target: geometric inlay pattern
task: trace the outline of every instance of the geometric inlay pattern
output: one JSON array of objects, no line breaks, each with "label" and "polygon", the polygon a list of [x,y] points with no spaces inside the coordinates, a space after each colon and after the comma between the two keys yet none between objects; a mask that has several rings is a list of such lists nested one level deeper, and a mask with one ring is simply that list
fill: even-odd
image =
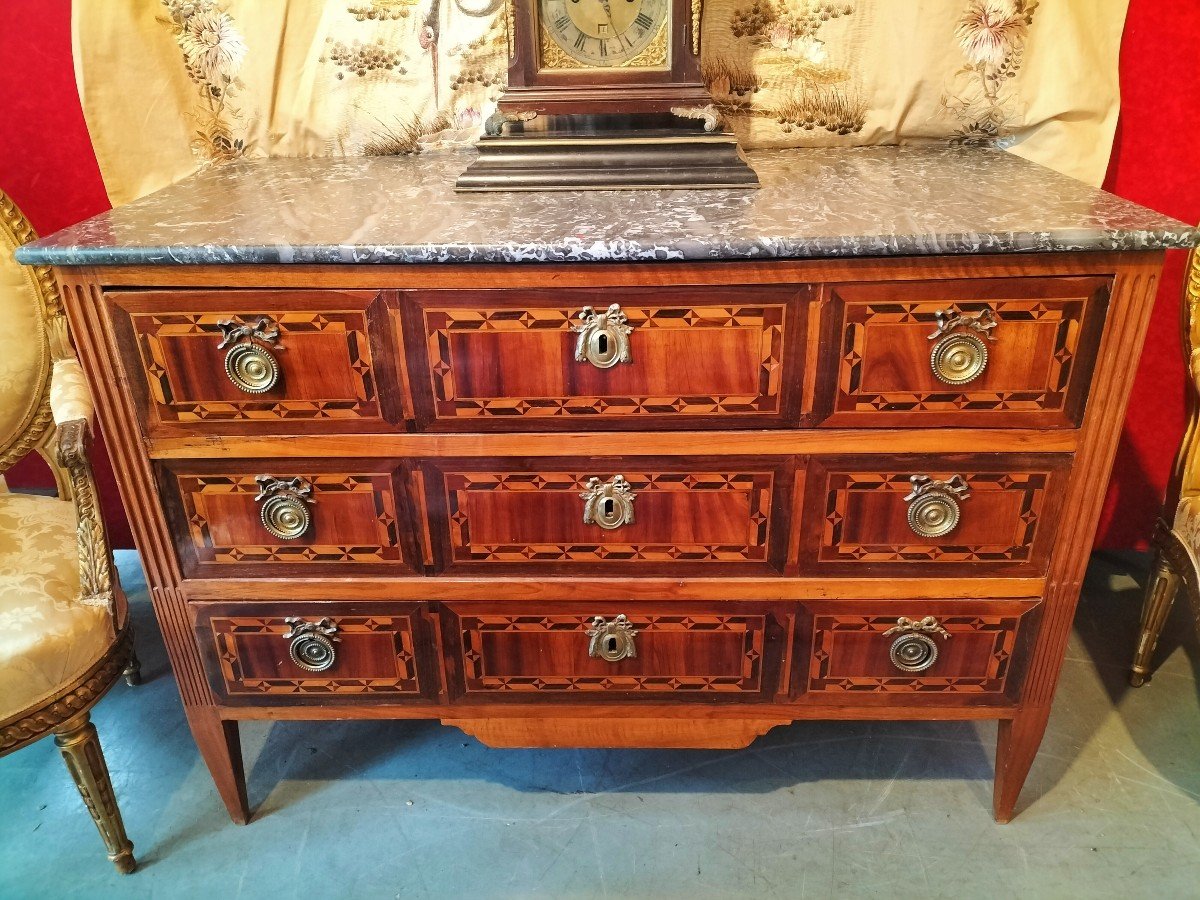
[{"label": "geometric inlay pattern", "polygon": [[576,336],[571,330],[579,324],[579,308],[479,309],[431,309],[424,311],[429,363],[432,374],[435,411],[437,418],[614,416],[618,415],[659,416],[762,415],[780,412],[783,383],[783,345],[787,306],[783,305],[730,306],[621,307],[635,332],[655,330],[738,329],[755,333],[760,348],[757,391],[753,394],[710,396],[665,396],[585,395],[529,397],[462,397],[456,387],[451,335],[458,333],[561,331],[565,347],[574,347]]},{"label": "geometric inlay pattern", "polygon": [[[221,671],[230,695],[361,694],[420,694],[411,620],[408,616],[380,616],[336,617],[339,641],[334,644],[339,657],[330,671],[289,677],[244,671],[249,664],[241,658],[239,641],[268,639],[278,642],[278,659],[289,666],[286,634],[292,628],[281,618],[230,616],[211,619]],[[352,672],[339,675],[339,668],[353,667],[353,659],[342,661],[350,644],[362,640],[388,641],[395,660],[395,671],[384,677],[354,677]]]},{"label": "geometric inlay pattern", "polygon": [[[1039,300],[974,303],[919,302],[847,303],[835,411],[878,412],[916,411],[931,412],[975,411],[1061,411],[1067,403],[1072,366],[1076,357],[1086,299],[1046,301]],[[869,351],[867,342],[872,326],[915,325],[934,333],[938,326],[936,312],[947,309],[970,315],[991,309],[999,323],[993,353],[1002,354],[1005,323],[1035,323],[1053,331],[1054,337],[1044,381],[1037,390],[992,391],[944,385],[930,392],[876,392],[863,388],[863,365]],[[927,353],[921,363],[928,365]]]},{"label": "geometric inlay pattern", "polygon": [[[346,358],[336,362],[353,384],[353,396],[316,399],[269,399],[248,395],[245,399],[227,400],[208,399],[198,402],[180,400],[171,382],[171,370],[164,341],[210,341],[214,354],[223,334],[217,322],[228,321],[250,326],[260,317],[256,314],[202,313],[161,313],[132,315],[142,361],[147,377],[151,397],[163,420],[181,422],[220,421],[339,420],[379,417],[380,413],[367,333],[366,317],[362,310],[323,310],[319,312],[271,312],[270,319],[279,330],[279,348],[270,350],[282,366],[288,366],[289,338],[309,334],[334,334],[344,339]],[[278,391],[287,394],[286,375]],[[333,360],[321,359],[328,366]],[[225,357],[222,349],[217,359]]]},{"label": "geometric inlay pattern", "polygon": [[[647,660],[640,674],[621,674],[621,667],[629,662],[603,665],[610,670],[600,674],[551,673],[497,674],[488,671],[488,636],[498,634],[530,634],[565,633],[578,635],[579,659],[587,660],[589,631],[593,626],[593,617],[565,615],[483,615],[462,617],[463,657],[467,691],[512,692],[600,692],[755,693],[761,690],[766,617],[761,615],[628,615],[636,636],[639,660]],[[686,643],[689,635],[727,633],[740,643],[740,670],[735,674],[716,674],[700,671],[644,671],[648,668],[663,669],[664,663],[652,652],[656,636]]]},{"label": "geometric inlay pattern", "polygon": [[[995,693],[1003,690],[1014,650],[1020,616],[938,616],[938,623],[950,633],[949,643],[960,634],[986,634],[993,639],[986,658],[981,657],[972,674],[947,677],[937,676],[937,662],[928,672],[913,674],[897,671],[895,675],[877,676],[831,675],[835,660],[837,635],[847,633],[876,635],[879,643],[879,654],[886,658],[894,638],[884,634],[897,626],[897,616],[816,616],[814,623],[813,653],[809,689],[827,692],[970,693]],[[932,635],[933,640],[941,645],[943,638],[938,635]]]},{"label": "geometric inlay pattern", "polygon": [[[745,541],[734,544],[677,543],[631,543],[621,540],[622,529],[607,531],[595,528],[597,538],[608,538],[602,542],[482,544],[472,541],[470,505],[472,494],[498,492],[568,492],[577,495],[587,489],[588,479],[597,473],[539,471],[535,472],[454,472],[444,474],[447,497],[451,544],[455,561],[505,563],[606,562],[671,562],[704,563],[757,562],[766,561],[770,536],[770,515],[774,476],[772,472],[622,472],[636,496],[656,493],[721,492],[745,495]],[[583,500],[578,505],[582,516]]]},{"label": "geometric inlay pattern", "polygon": [[[1015,493],[1019,499],[1019,510],[1013,522],[1014,529],[1010,541],[994,544],[954,544],[954,531],[937,543],[923,542],[905,525],[903,536],[913,538],[912,542],[864,544],[849,541],[843,536],[847,524],[847,509],[852,495],[863,492],[886,492],[897,495],[896,502],[900,505],[912,489],[911,473],[851,472],[838,471],[828,474],[822,536],[819,554],[819,561],[876,563],[883,562],[958,563],[968,562],[1017,563],[1030,561],[1050,476],[1049,472],[989,472],[961,473],[972,495],[998,492]],[[970,516],[971,498],[961,501],[963,518]],[[950,478],[951,474],[932,474],[935,479]]]},{"label": "geometric inlay pattern", "polygon": [[274,540],[257,520],[258,506],[253,507],[255,531],[263,539],[259,544],[241,543],[235,546],[219,546],[214,543],[207,499],[217,495],[238,494],[256,498],[261,488],[253,475],[180,475],[177,481],[199,561],[234,564],[255,563],[317,563],[340,562],[368,563],[401,561],[400,537],[391,477],[387,474],[357,474],[331,473],[305,475],[314,488],[309,502],[314,523],[320,520],[322,497],[346,493],[363,494],[371,496],[377,539],[371,542],[358,544],[318,544],[310,542],[317,525],[311,526],[307,535],[288,542]]}]

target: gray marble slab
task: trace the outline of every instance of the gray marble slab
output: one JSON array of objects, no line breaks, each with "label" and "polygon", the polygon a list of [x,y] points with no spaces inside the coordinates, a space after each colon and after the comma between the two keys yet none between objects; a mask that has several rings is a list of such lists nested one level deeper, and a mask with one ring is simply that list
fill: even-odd
[{"label": "gray marble slab", "polygon": [[882,148],[770,151],[749,154],[763,184],[760,190],[455,194],[453,184],[473,154],[447,152],[400,158],[251,160],[209,169],[132,204],[116,209],[18,250],[20,262],[61,266],[141,264],[423,264],[764,259],[1067,251],[1139,250],[1193,246],[1200,242],[1200,231],[1002,151],[968,148]]}]

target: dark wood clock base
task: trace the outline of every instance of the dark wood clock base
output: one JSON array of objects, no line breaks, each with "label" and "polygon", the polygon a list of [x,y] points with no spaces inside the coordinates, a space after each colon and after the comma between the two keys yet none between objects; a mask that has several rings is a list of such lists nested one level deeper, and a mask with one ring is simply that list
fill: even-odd
[{"label": "dark wood clock base", "polygon": [[457,181],[457,192],[515,191],[731,188],[757,188],[760,181],[741,155],[735,135],[727,132],[706,132],[701,124],[679,119],[676,127],[640,128],[625,127],[590,129],[565,128],[530,129],[517,122],[506,125],[502,134],[484,136],[478,143],[479,157]]}]

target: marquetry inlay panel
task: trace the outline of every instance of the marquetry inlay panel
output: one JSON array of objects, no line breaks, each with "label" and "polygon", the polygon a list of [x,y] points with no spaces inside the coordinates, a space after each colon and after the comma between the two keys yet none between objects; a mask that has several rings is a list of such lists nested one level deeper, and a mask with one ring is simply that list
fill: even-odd
[{"label": "marquetry inlay panel", "polygon": [[532,305],[505,307],[435,305],[437,297],[422,309],[424,348],[428,363],[433,419],[503,421],[512,425],[524,420],[624,418],[625,423],[652,416],[657,419],[716,417],[731,421],[784,416],[787,399],[800,376],[787,372],[790,318],[800,315],[787,302],[754,304],[688,304],[653,306],[631,300],[620,305],[631,329],[631,360],[601,372],[573,358],[580,308],[593,300],[584,297],[577,306],[547,307]]},{"label": "marquetry inlay panel", "polygon": [[[924,283],[905,285],[848,285],[832,287],[832,316],[839,329],[827,344],[830,359],[824,370],[835,382],[822,389],[819,409],[827,426],[911,424],[950,425],[972,420],[1000,425],[1060,427],[1078,425],[1086,395],[1086,384],[1095,361],[1109,284],[1104,278]],[[936,378],[930,356],[937,340],[939,312],[970,317],[985,314],[995,326],[983,341],[988,356],[982,374],[962,385],[951,386]]]},{"label": "marquetry inlay panel", "polygon": [[270,321],[279,331],[278,347],[267,347],[277,360],[282,373],[278,387],[262,395],[245,394],[229,383],[222,368],[226,349],[218,349],[222,336],[218,321],[252,324],[262,315],[258,310],[199,312],[158,311],[131,315],[138,351],[152,403],[162,421],[181,423],[261,422],[376,419],[381,413],[364,310],[336,310],[271,312]]},{"label": "marquetry inlay panel", "polygon": [[912,675],[898,670],[889,658],[889,649],[895,637],[884,635],[897,626],[897,616],[837,615],[815,617],[812,659],[809,678],[809,690],[831,693],[995,693],[1003,690],[1015,652],[1020,616],[961,615],[937,617],[938,624],[951,636],[931,635],[938,648],[939,658],[928,671]]},{"label": "marquetry inlay panel", "polygon": [[762,615],[728,614],[628,615],[636,635],[638,655],[615,664],[588,657],[590,617],[579,615],[465,615],[460,618],[462,661],[466,693],[491,692],[520,694],[547,693],[623,692],[665,694],[708,693],[756,693],[762,690],[767,617]]},{"label": "marquetry inlay panel", "polygon": [[615,472],[546,471],[449,471],[442,473],[450,554],[455,563],[504,563],[534,565],[573,563],[667,565],[683,564],[762,563],[768,560],[772,536],[772,499],[777,483],[777,472],[650,471],[620,470],[636,498],[636,522],[610,532],[582,521],[583,502],[580,498],[593,474],[606,482]]},{"label": "marquetry inlay panel", "polygon": [[299,668],[288,656],[288,625],[282,616],[214,616],[209,621],[220,671],[228,695],[265,696],[394,694],[417,695],[421,693],[411,617],[382,614],[370,616],[337,616],[332,620],[336,626],[336,661],[328,672],[312,673]]},{"label": "marquetry inlay panel", "polygon": [[227,566],[270,563],[388,563],[402,560],[402,530],[407,527],[399,518],[391,474],[384,473],[331,473],[304,476],[313,488],[310,506],[313,524],[304,536],[290,540],[275,539],[263,528],[255,498],[260,489],[253,474],[218,473],[214,474],[179,474],[177,482],[191,543],[200,562]]}]

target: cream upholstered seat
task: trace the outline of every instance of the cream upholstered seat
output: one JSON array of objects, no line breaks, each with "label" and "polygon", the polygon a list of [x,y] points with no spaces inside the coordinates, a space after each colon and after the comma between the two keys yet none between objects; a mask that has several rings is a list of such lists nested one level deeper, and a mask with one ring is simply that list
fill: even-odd
[{"label": "cream upholstered seat", "polygon": [[61,302],[48,269],[20,267],[13,256],[17,246],[33,238],[33,231],[9,198],[0,192],[0,435],[0,475],[30,451],[37,450],[52,464],[59,489],[58,498],[9,492],[0,476],[0,756],[16,750],[52,733],[118,870],[130,873],[136,865],[90,714],[91,708],[124,672],[131,684],[138,680],[126,602],[113,570],[86,452],[93,408],[85,376],[70,346]]},{"label": "cream upholstered seat", "polygon": [[1189,425],[1177,457],[1169,485],[1163,519],[1159,521],[1154,538],[1155,559],[1143,606],[1142,620],[1129,681],[1136,687],[1143,684],[1150,676],[1153,653],[1171,607],[1182,583],[1188,597],[1196,627],[1200,631],[1200,251],[1194,251],[1189,261],[1182,306],[1183,322],[1183,343],[1189,374],[1188,398],[1190,413]]},{"label": "cream upholstered seat", "polygon": [[74,506],[54,498],[0,493],[0,719],[5,719],[50,697],[85,673],[111,648],[114,638],[112,613],[103,606],[80,604],[80,583]]}]

